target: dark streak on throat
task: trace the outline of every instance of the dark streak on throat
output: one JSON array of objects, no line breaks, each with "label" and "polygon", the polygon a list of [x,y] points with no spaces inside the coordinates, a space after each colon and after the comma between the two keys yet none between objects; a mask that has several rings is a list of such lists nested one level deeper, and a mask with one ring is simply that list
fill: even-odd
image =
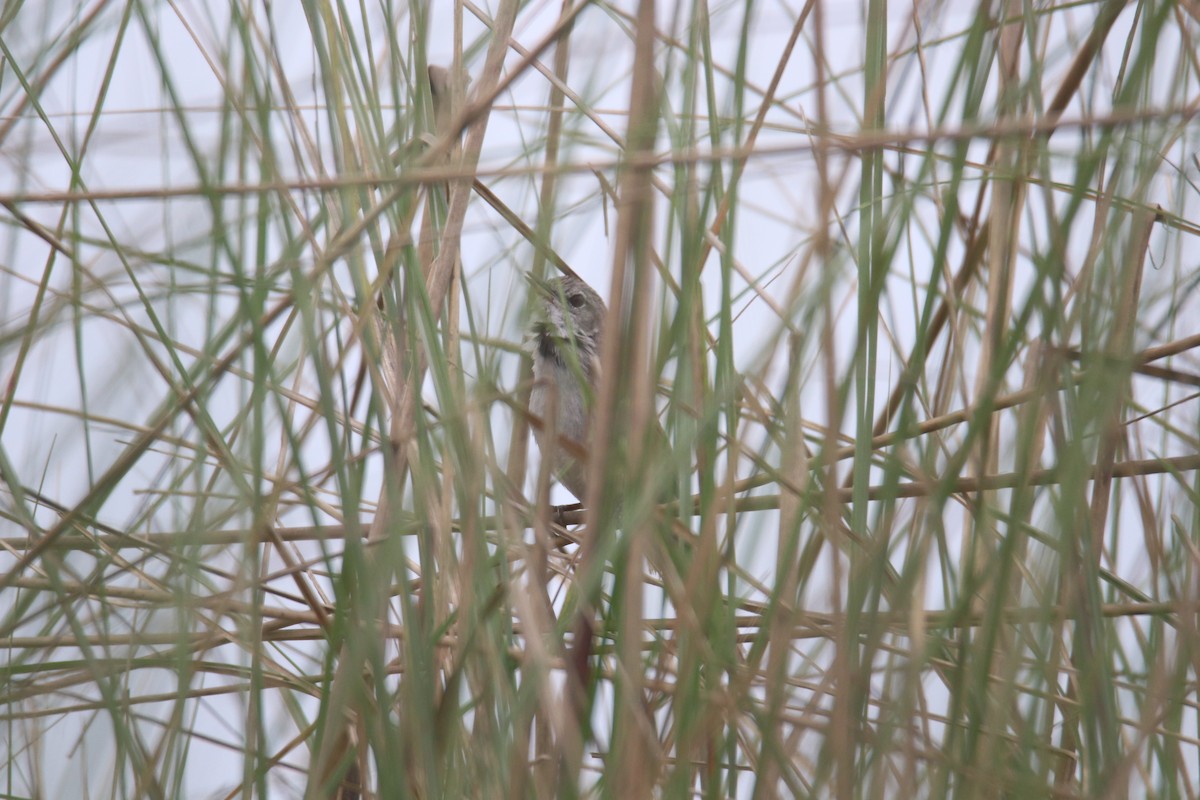
[{"label": "dark streak on throat", "polygon": [[539,354],[544,358],[552,360],[561,365],[563,362],[556,340],[547,329],[538,330],[537,345]]}]

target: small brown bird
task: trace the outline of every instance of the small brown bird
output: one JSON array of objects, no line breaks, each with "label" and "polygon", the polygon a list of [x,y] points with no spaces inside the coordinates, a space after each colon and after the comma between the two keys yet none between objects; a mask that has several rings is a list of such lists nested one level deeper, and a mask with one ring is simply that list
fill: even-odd
[{"label": "small brown bird", "polygon": [[582,459],[590,442],[592,424],[591,405],[600,382],[600,347],[607,308],[598,294],[583,280],[574,276],[566,276],[535,285],[541,301],[536,311],[532,337],[534,384],[529,409],[543,422],[534,430],[543,457],[553,457],[552,469],[559,482],[581,501],[585,499],[587,483],[586,464]]}]

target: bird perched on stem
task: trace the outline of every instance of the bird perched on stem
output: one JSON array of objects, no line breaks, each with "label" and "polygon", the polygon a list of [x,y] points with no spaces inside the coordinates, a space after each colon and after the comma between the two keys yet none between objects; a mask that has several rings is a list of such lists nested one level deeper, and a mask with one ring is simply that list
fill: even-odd
[{"label": "bird perched on stem", "polygon": [[583,279],[570,275],[547,281],[534,281],[540,302],[536,310],[532,339],[534,385],[531,393],[530,410],[541,422],[535,425],[535,435],[544,458],[549,458],[558,481],[581,501],[585,499],[587,482],[587,448],[590,443],[591,403],[600,382],[600,346],[607,307],[599,296]]}]

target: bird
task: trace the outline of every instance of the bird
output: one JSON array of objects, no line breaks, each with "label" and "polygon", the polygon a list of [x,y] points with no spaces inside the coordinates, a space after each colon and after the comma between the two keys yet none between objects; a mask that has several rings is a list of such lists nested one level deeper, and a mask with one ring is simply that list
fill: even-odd
[{"label": "bird", "polygon": [[558,481],[580,501],[585,501],[587,489],[587,453],[592,425],[592,404],[600,382],[600,351],[607,309],[599,294],[578,276],[569,275],[546,281],[533,281],[537,294],[531,340],[534,381],[530,398],[530,412],[536,418],[535,437],[544,458],[550,459],[553,473]]}]

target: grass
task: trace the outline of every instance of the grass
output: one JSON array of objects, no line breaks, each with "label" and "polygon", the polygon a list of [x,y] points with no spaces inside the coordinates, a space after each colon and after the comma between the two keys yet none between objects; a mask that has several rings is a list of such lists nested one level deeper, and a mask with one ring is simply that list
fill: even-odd
[{"label": "grass", "polygon": [[[3,797],[1001,797],[1194,797],[1200,794],[1200,724],[1196,696],[1200,502],[1194,273],[1196,15],[1188,3],[826,4],[476,3],[12,3],[0,16],[0,253],[0,594]],[[572,506],[530,448],[529,278],[566,269],[589,279],[612,307],[595,404],[588,498]],[[451,79],[432,94],[426,65],[446,65]]]}]

